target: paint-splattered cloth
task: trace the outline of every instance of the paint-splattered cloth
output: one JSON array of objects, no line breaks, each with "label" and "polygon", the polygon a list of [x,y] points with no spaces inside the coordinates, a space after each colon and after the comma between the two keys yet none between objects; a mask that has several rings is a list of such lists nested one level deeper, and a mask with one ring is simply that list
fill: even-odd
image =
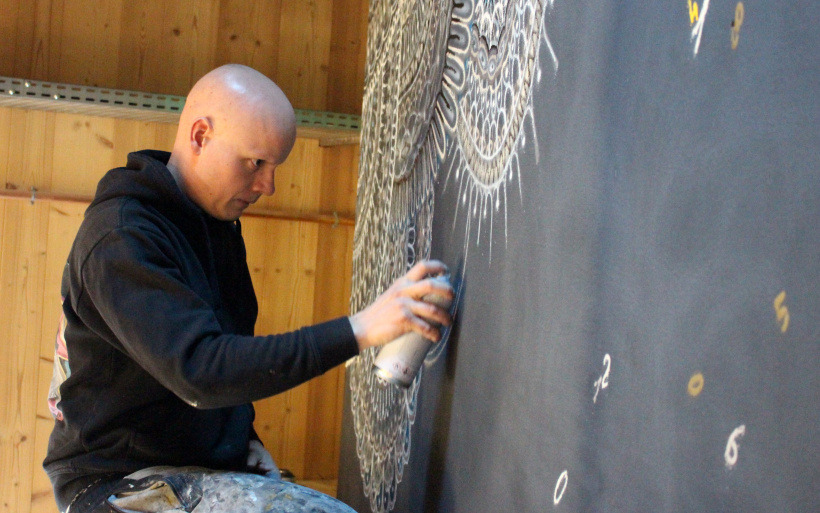
[{"label": "paint-splattered cloth", "polygon": [[153,467],[130,475],[123,479],[120,486],[112,492],[106,501],[112,510],[123,513],[151,512],[188,513],[355,513],[351,508],[336,499],[308,488],[274,478],[239,472],[217,471],[196,467]]}]

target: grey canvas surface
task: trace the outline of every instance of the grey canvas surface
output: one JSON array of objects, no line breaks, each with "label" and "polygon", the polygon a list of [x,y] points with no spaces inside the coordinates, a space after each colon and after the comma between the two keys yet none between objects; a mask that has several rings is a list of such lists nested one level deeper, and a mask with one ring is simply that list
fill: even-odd
[{"label": "grey canvas surface", "polygon": [[[457,185],[442,172],[436,182],[430,256],[444,260],[460,277],[457,319],[440,359],[425,369],[419,386],[409,461],[396,490],[395,512],[561,512],[820,511],[820,374],[816,371],[820,356],[820,80],[820,3],[809,1],[743,2],[744,17],[731,47],[738,2],[710,2],[696,55],[687,3],[556,1],[543,20],[560,66],[554,73],[548,51],[540,52],[541,80],[532,86],[535,141],[517,147],[521,175],[514,178],[491,226],[465,231],[469,208],[462,203]],[[372,511],[363,487],[348,389],[338,496],[361,513]]]}]

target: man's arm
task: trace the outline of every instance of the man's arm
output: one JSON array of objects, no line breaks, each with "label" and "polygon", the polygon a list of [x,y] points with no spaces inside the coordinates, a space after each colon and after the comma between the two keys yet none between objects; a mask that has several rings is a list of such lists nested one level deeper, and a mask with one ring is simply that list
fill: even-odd
[{"label": "man's arm", "polygon": [[[362,349],[385,343],[412,329],[434,340],[439,338],[438,329],[425,319],[446,325],[451,321],[443,309],[419,299],[430,292],[452,298],[452,287],[424,277],[447,271],[443,263],[432,261],[419,263],[383,293],[373,304],[347,319],[342,318],[282,334],[252,337],[224,333],[212,307],[189,286],[173,260],[162,236],[142,229],[120,228],[102,239],[83,266],[84,304],[89,305],[88,315],[102,319],[85,319],[101,336],[118,345],[159,382],[189,404],[202,408],[213,408],[247,403],[273,395],[303,383],[354,356]],[[78,314],[83,315],[83,308],[78,304]]]},{"label": "man's arm", "polygon": [[120,228],[105,236],[96,246],[82,266],[82,289],[77,300],[77,311],[84,323],[113,345],[119,348],[165,387],[190,404],[204,409],[244,404],[282,392],[326,371],[358,354],[358,346],[348,318],[341,318],[282,334],[255,337],[224,333],[213,307],[204,297],[191,288],[175,261],[164,237],[144,229]]}]

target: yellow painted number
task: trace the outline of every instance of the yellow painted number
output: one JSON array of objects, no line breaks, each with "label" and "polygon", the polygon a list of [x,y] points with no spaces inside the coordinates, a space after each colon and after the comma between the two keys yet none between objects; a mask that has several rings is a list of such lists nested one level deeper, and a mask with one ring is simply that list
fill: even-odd
[{"label": "yellow painted number", "polygon": [[737,47],[739,42],[739,33],[744,19],[745,11],[744,6],[742,2],[738,2],[735,11],[735,16],[731,26],[731,46],[734,51]]},{"label": "yellow painted number", "polygon": [[693,2],[692,0],[688,0],[689,13],[690,19],[690,24],[694,24],[699,18],[698,10],[698,6],[697,2]]},{"label": "yellow painted number", "polygon": [[786,333],[789,325],[790,317],[788,308],[783,304],[786,298],[786,293],[784,289],[774,300],[774,308],[776,313],[776,317],[782,333]]},{"label": "yellow painted number", "polygon": [[692,376],[689,382],[688,387],[688,392],[691,397],[697,397],[701,392],[703,388],[704,384],[704,377],[702,373],[698,372]]}]

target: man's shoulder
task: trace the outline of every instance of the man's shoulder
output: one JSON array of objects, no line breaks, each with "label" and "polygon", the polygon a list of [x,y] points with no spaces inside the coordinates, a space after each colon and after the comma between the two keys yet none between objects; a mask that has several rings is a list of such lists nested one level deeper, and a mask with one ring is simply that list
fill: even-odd
[{"label": "man's shoulder", "polygon": [[119,196],[94,205],[86,211],[85,216],[75,239],[73,251],[85,255],[91,252],[104,239],[115,233],[123,234],[132,231],[159,236],[165,236],[171,231],[178,231],[168,219],[154,207],[146,205],[137,198],[126,196]]},{"label": "man's shoulder", "polygon": [[86,211],[78,235],[82,234],[92,237],[101,237],[113,230],[125,227],[148,223],[155,223],[159,220],[157,214],[136,198],[128,196],[119,196],[93,205]]}]

